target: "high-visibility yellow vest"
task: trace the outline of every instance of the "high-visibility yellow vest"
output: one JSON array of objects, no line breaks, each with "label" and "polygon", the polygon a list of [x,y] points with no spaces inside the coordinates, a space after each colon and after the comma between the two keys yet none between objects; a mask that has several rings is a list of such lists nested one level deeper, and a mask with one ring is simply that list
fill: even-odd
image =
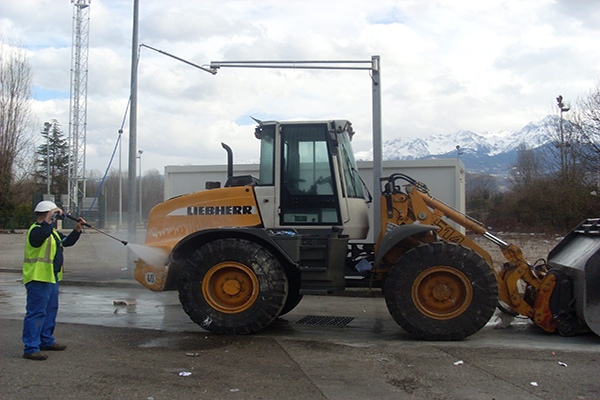
[{"label": "high-visibility yellow vest", "polygon": [[[57,231],[53,228],[52,233],[44,242],[40,247],[34,247],[30,245],[29,237],[32,229],[40,224],[34,223],[29,229],[27,238],[23,268],[23,285],[31,281],[38,281],[56,283],[53,263],[57,250],[57,244],[53,236],[60,237]],[[58,281],[62,280],[62,266],[58,276]]]}]

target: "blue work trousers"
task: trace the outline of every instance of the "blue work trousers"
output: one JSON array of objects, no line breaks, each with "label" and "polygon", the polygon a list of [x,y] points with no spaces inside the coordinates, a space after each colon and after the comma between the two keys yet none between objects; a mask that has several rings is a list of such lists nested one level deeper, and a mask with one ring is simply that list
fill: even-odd
[{"label": "blue work trousers", "polygon": [[27,298],[26,315],[24,321],[22,338],[24,345],[24,354],[39,352],[41,347],[52,346],[55,342],[53,335],[55,327],[59,303],[58,302],[59,290],[58,277],[56,277],[56,283],[34,281],[28,282],[25,286],[27,290]]}]

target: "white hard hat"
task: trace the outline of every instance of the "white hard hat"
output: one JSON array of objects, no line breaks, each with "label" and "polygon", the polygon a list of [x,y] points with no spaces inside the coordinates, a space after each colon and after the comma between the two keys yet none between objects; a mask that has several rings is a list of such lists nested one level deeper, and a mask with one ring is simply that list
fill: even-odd
[{"label": "white hard hat", "polygon": [[54,202],[50,201],[40,201],[35,208],[34,212],[47,212],[58,207],[56,205]]}]

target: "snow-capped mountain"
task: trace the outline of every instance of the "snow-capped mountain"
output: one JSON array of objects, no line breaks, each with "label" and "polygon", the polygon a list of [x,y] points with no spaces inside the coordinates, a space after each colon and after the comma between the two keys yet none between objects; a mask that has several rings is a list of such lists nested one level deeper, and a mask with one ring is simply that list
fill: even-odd
[{"label": "snow-capped mountain", "polygon": [[[383,142],[383,160],[404,160],[438,158],[453,158],[460,156],[469,172],[505,173],[510,168],[510,164],[516,160],[517,149],[520,144],[525,143],[530,149],[541,148],[550,142],[548,132],[558,125],[558,116],[550,115],[536,123],[530,123],[518,131],[483,132],[479,133],[461,130],[453,134],[434,135],[424,138],[399,138]],[[372,150],[356,153],[356,160],[372,160]]]}]

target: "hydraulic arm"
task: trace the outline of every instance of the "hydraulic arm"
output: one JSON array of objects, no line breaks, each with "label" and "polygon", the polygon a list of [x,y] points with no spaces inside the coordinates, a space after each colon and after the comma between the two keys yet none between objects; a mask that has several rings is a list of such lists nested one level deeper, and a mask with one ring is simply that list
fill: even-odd
[{"label": "hydraulic arm", "polygon": [[[556,282],[555,274],[547,274],[546,265],[535,267],[526,260],[519,246],[507,243],[486,230],[481,223],[456,210],[442,202],[430,196],[426,185],[402,174],[394,174],[388,178],[382,198],[382,217],[384,222],[400,225],[418,223],[437,227],[437,236],[446,241],[457,243],[472,249],[481,255],[490,265],[498,280],[499,300],[509,306],[514,312],[528,317],[545,330],[551,332],[556,329],[556,323],[549,308],[550,298]],[[506,261],[499,271],[493,268],[493,262],[489,254],[455,227],[445,221],[443,217],[476,234],[480,235],[500,247]],[[394,182],[398,179],[407,180],[408,184],[401,189]]]}]

